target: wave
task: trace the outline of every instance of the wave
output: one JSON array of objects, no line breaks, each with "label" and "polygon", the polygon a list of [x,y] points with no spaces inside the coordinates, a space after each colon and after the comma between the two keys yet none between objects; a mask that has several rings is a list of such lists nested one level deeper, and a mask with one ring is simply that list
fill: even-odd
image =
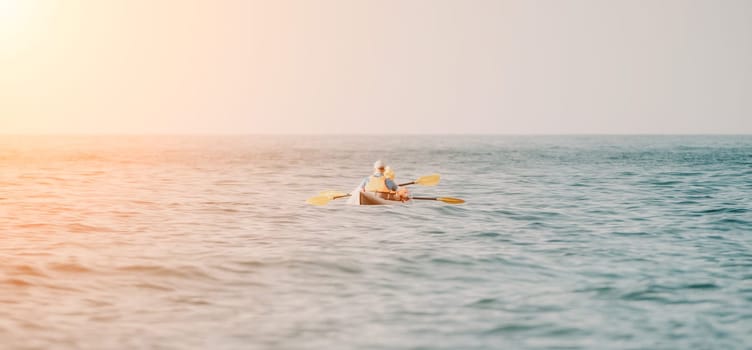
[{"label": "wave", "polygon": [[65,226],[68,232],[77,233],[89,233],[108,232],[112,232],[113,230],[109,228],[99,226],[95,226],[78,223],[72,223]]},{"label": "wave", "polygon": [[194,280],[194,279],[209,280],[217,280],[214,276],[197,266],[174,266],[150,265],[128,265],[115,268],[116,272],[132,274],[148,275],[158,277],[176,277]]},{"label": "wave", "polygon": [[744,208],[722,207],[724,208],[713,208],[704,210],[696,211],[696,213],[701,214],[720,214],[718,213],[736,214],[745,213],[750,211],[750,209]]},{"label": "wave", "polygon": [[73,262],[61,263],[57,262],[55,263],[50,263],[46,265],[47,269],[53,272],[72,273],[78,274],[85,273],[93,272],[93,270],[83,265]]}]

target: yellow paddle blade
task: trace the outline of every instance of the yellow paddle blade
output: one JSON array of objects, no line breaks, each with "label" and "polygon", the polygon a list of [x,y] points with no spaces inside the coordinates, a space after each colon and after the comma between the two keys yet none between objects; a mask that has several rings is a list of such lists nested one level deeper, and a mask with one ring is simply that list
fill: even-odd
[{"label": "yellow paddle blade", "polygon": [[332,197],[327,196],[323,196],[319,195],[321,196],[317,196],[309,198],[306,202],[307,203],[312,205],[316,205],[320,206],[325,205],[330,201],[332,200]]},{"label": "yellow paddle blade", "polygon": [[328,191],[323,191],[319,192],[319,196],[324,196],[332,198],[340,196],[345,196],[348,194],[343,192],[331,190],[326,190]]},{"label": "yellow paddle blade", "polygon": [[433,186],[437,185],[440,181],[440,175],[438,174],[433,174],[431,175],[423,176],[414,181],[416,182],[415,183],[419,185],[428,186]]},{"label": "yellow paddle blade", "polygon": [[437,197],[436,200],[438,200],[448,204],[460,204],[465,203],[465,201],[461,199],[457,198],[447,197]]}]

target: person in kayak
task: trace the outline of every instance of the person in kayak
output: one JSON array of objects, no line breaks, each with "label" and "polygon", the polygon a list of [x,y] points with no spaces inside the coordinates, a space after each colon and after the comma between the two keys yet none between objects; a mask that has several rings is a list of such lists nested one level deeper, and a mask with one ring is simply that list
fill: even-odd
[{"label": "person in kayak", "polygon": [[[402,202],[409,200],[408,188],[404,187],[399,187],[398,185],[398,191],[397,189],[396,194],[399,200],[404,201]],[[386,178],[392,180],[394,183],[395,179],[395,173],[391,167],[390,166],[386,166],[384,174],[385,174]]]},{"label": "person in kayak", "polygon": [[371,192],[377,195],[381,198],[392,200],[406,200],[402,196],[397,194],[399,187],[394,181],[385,175],[385,170],[386,166],[384,162],[379,160],[374,163],[374,174],[366,178],[360,183],[359,187],[362,192]]}]

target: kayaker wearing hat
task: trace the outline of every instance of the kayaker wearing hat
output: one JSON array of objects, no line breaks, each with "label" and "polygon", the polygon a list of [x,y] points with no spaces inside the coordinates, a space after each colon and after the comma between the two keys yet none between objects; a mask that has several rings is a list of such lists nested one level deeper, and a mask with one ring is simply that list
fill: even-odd
[{"label": "kayaker wearing hat", "polygon": [[374,163],[374,174],[364,179],[359,186],[360,190],[364,192],[371,192],[384,199],[399,200],[403,200],[402,196],[396,195],[399,188],[396,183],[385,175],[385,170],[386,166],[384,162],[379,160]]}]

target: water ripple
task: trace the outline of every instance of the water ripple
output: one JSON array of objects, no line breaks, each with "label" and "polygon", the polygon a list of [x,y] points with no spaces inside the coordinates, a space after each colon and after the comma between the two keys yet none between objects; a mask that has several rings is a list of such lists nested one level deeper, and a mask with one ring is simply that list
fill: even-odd
[{"label": "water ripple", "polygon": [[[142,348],[417,349],[664,349],[746,349],[750,343],[752,311],[752,204],[752,139],[748,136],[606,136],[502,136],[443,137],[307,136],[254,136],[1,137],[0,151],[0,302],[3,312],[0,329],[3,348],[110,349]],[[412,186],[416,195],[459,197],[468,201],[458,207],[430,200],[394,207],[350,207],[336,200],[323,207],[306,206],[304,200],[325,189],[348,191],[370,170],[369,162],[382,157],[394,165],[399,181],[441,171],[443,181],[437,187]]]}]

